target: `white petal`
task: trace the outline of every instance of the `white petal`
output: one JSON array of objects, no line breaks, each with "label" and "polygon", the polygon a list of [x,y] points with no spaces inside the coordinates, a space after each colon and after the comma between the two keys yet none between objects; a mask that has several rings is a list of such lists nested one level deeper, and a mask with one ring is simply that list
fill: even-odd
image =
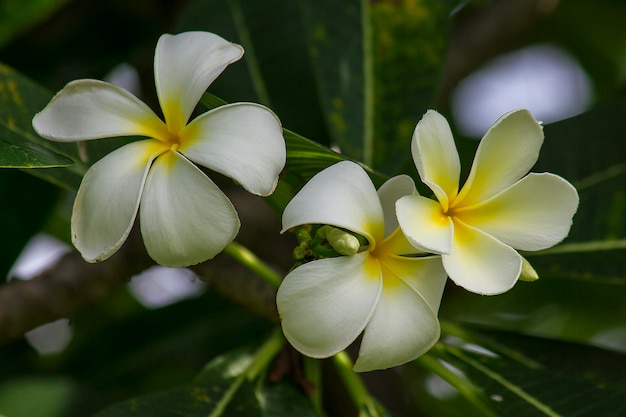
[{"label": "white petal", "polygon": [[361,372],[393,367],[413,360],[427,351],[436,343],[440,334],[440,328],[436,313],[432,310],[426,301],[411,287],[401,280],[384,273],[383,289],[375,310],[365,329],[359,352],[359,356],[354,366],[354,371]]},{"label": "white petal", "polygon": [[286,149],[280,122],[273,112],[263,106],[250,103],[237,103],[219,107],[200,116],[191,122],[181,133],[181,142],[180,152],[194,162],[214,170],[234,179],[250,192],[259,195],[266,196],[272,193],[278,181],[278,175],[285,165],[286,157]]},{"label": "white petal", "polygon": [[446,119],[434,110],[428,110],[417,125],[414,132],[411,147],[413,158],[421,179],[433,191],[446,211],[449,203],[456,195],[459,187],[460,165],[459,158],[450,127]]},{"label": "white petal", "polygon": [[442,208],[439,203],[431,199],[417,195],[401,197],[396,204],[396,209],[399,223],[402,231],[411,243],[417,248],[427,252],[432,252],[440,254],[449,253],[451,245],[454,227],[451,218],[442,212]]},{"label": "white petal", "polygon": [[74,203],[72,218],[72,242],[88,262],[101,262],[116,252],[126,239],[133,225],[145,180],[151,163],[161,150],[160,142],[153,140],[143,140],[128,144],[112,152],[93,165],[84,176]]},{"label": "white petal", "polygon": [[528,173],[537,160],[544,137],[542,127],[527,110],[517,110],[506,114],[493,124],[482,139],[477,150],[471,170],[467,180],[453,205],[466,207],[480,202],[507,188]]},{"label": "white petal", "polygon": [[422,296],[434,312],[438,311],[447,279],[447,274],[443,266],[442,260],[440,256],[419,257],[419,258],[412,257],[394,256],[384,256],[381,260],[383,267],[384,275],[391,274],[402,280],[415,291]]},{"label": "white petal", "polygon": [[414,182],[408,175],[398,175],[388,180],[379,188],[377,192],[381,202],[384,214],[385,224],[385,236],[387,236],[393,232],[398,226],[395,203],[401,196],[417,194]]},{"label": "white petal", "polygon": [[157,44],[154,60],[155,82],[160,104],[168,126],[172,132],[178,132],[187,122],[199,100],[211,83],[220,75],[227,65],[240,59],[243,54],[243,47],[233,44],[212,33],[204,32],[186,32],[176,35],[162,35]]},{"label": "white petal", "polygon": [[51,101],[40,113],[36,114],[33,120],[33,126],[36,132],[42,137],[58,141],[72,141],[123,136],[147,136],[162,139],[166,129],[164,124],[151,109],[129,92],[113,84],[95,80],[78,80],[69,83],[62,90],[57,93]]},{"label": "white petal", "polygon": [[443,264],[450,278],[457,284],[474,293],[486,295],[493,295],[505,292],[512,288],[520,275],[522,263],[521,257],[515,250],[494,238],[457,220],[455,224],[454,238],[450,255],[442,255]]},{"label": "white petal", "polygon": [[365,236],[371,244],[382,241],[384,236],[384,219],[381,204],[373,184],[363,169],[358,165],[349,161],[342,161],[327,168],[317,174],[297,193],[284,210],[282,221],[283,231],[302,224],[327,224],[342,227]]},{"label": "white petal", "polygon": [[376,260],[372,259],[367,251],[354,255],[312,261],[297,268],[286,276],[278,291],[277,298],[277,305],[284,333],[289,342],[298,350],[306,355],[317,358],[329,357],[344,349],[354,341],[364,328],[376,305],[381,289],[380,269]]},{"label": "white petal", "polygon": [[484,203],[470,210],[458,213],[459,217],[465,222],[491,235],[497,239],[517,249],[524,250],[541,250],[555,245],[566,237],[572,224],[572,218],[578,206],[578,195],[575,188],[564,179],[556,175],[545,173],[543,174],[530,174]]},{"label": "white petal", "polygon": [[219,188],[199,169],[176,152],[166,152],[154,162],[146,183],[140,209],[140,219],[141,231],[148,254],[158,263],[165,266],[176,267],[192,265],[212,258],[234,239],[239,229],[240,223],[236,212],[232,204]]}]

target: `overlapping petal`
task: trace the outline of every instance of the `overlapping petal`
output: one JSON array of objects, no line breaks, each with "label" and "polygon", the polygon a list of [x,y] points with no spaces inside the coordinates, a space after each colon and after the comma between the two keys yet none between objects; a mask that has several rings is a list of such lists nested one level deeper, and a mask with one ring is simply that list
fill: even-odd
[{"label": "overlapping petal", "polygon": [[432,310],[421,296],[412,288],[403,281],[385,274],[383,289],[373,314],[365,329],[360,348],[358,358],[354,366],[355,371],[362,372],[393,367],[411,361],[424,353],[432,347],[439,338],[440,328],[436,313]]},{"label": "overlapping petal", "polygon": [[139,204],[142,191],[151,163],[162,149],[161,143],[154,140],[144,140],[128,144],[114,151],[97,162],[88,170],[83,179],[74,203],[72,218],[72,241],[83,257],[90,262],[98,262],[107,259],[123,244],[132,228]]},{"label": "overlapping petal", "polygon": [[435,194],[445,211],[447,211],[449,201],[455,197],[459,188],[460,162],[450,127],[445,118],[435,111],[429,109],[418,123],[415,129],[411,145],[412,155],[421,179]]},{"label": "overlapping petal", "polygon": [[424,299],[435,313],[438,311],[447,278],[447,274],[443,266],[442,261],[440,256],[412,257],[406,257],[394,255],[388,255],[380,259],[385,271],[385,276],[390,275],[398,278],[408,285]]},{"label": "overlapping petal", "polygon": [[403,232],[412,244],[417,248],[427,252],[441,253],[445,254],[450,252],[454,226],[450,217],[443,213],[441,205],[437,202],[431,199],[417,195],[401,197],[396,204],[396,210],[399,223]]},{"label": "overlapping petal", "polygon": [[277,298],[277,305],[284,333],[289,342],[302,353],[315,358],[329,357],[344,349],[353,342],[364,329],[372,314],[380,295],[382,283],[379,265],[366,251],[355,255],[317,260],[300,266],[286,276],[278,291]]},{"label": "overlapping petal", "polygon": [[489,234],[499,240],[517,249],[533,251],[547,248],[556,244],[565,238],[571,227],[572,219],[578,205],[578,195],[574,187],[562,178],[554,174],[545,173],[541,174],[530,174],[497,195],[472,209],[458,213],[463,221]]},{"label": "overlapping petal", "polygon": [[453,204],[454,207],[469,206],[479,203],[507,188],[528,173],[537,160],[544,137],[542,127],[527,110],[517,110],[505,114],[493,124],[482,139],[477,150],[471,170],[467,180]]},{"label": "overlapping petal", "polygon": [[296,195],[289,203],[283,213],[282,223],[283,231],[302,224],[328,224],[347,229],[365,236],[371,244],[382,240],[384,236],[384,219],[383,210],[375,188],[370,179],[362,168],[350,161],[342,161],[325,169],[314,176]]},{"label": "overlapping petal", "polygon": [[456,219],[455,224],[455,231],[451,250],[449,255],[442,255],[443,264],[450,278],[457,284],[474,293],[486,295],[493,295],[505,292],[512,288],[520,275],[522,263],[521,257],[514,249],[491,236]]},{"label": "overlapping petal", "polygon": [[284,166],[286,158],[286,150],[280,122],[273,112],[263,106],[250,103],[237,103],[219,107],[200,116],[191,122],[181,133],[182,143],[179,151],[194,162],[214,170],[234,179],[250,192],[259,195],[266,196],[272,193],[278,181],[278,175]]},{"label": "overlapping petal", "polygon": [[149,174],[141,201],[140,212],[141,217],[140,226],[145,245],[149,255],[160,265],[175,267],[192,265],[212,258],[235,238],[240,225],[237,213],[229,200],[217,186],[193,164],[176,152],[168,151],[155,161]]},{"label": "overlapping petal", "polygon": [[231,43],[212,33],[204,32],[187,32],[176,35],[162,35],[157,44],[154,60],[155,82],[159,101],[167,124],[171,132],[177,133],[187,122],[199,100],[208,87],[222,72],[227,66],[241,58],[244,52],[242,47]]},{"label": "overlapping petal", "polygon": [[167,129],[164,124],[149,107],[129,92],[113,84],[95,80],[78,80],[69,83],[62,90],[58,92],[48,105],[33,118],[33,127],[40,136],[57,141],[72,141],[123,136],[145,136],[162,139],[167,135]]},{"label": "overlapping petal", "polygon": [[377,191],[380,200],[383,208],[385,228],[385,236],[387,236],[391,233],[398,227],[398,223],[396,213],[396,201],[406,195],[418,194],[413,181],[408,175],[398,175],[386,181]]}]

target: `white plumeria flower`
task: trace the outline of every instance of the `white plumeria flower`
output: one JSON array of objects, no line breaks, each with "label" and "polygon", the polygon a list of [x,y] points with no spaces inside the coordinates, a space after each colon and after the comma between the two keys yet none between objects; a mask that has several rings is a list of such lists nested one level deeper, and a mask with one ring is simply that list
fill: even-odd
[{"label": "white plumeria flower", "polygon": [[72,242],[88,262],[98,262],[106,259],[118,250],[129,234],[139,209],[141,231],[147,251],[157,263],[167,266],[187,266],[212,258],[234,239],[240,227],[238,215],[228,198],[194,163],[209,168],[234,179],[251,193],[264,196],[272,193],[285,162],[286,152],[280,121],[269,109],[253,103],[236,103],[215,108],[189,121],[192,112],[207,88],[224,69],[243,55],[243,49],[214,34],[205,32],[189,32],[181,34],[161,36],[157,44],[154,60],[155,84],[165,122],[135,96],[115,85],[95,80],[78,80],[67,84],[33,120],[34,129],[44,138],[64,142],[121,136],[143,136],[148,138],[122,146],[93,165],[84,176],[75,201],[72,216]]},{"label": "white plumeria flower", "polygon": [[285,336],[294,347],[304,354],[316,358],[329,357],[345,349],[364,331],[358,359],[353,367],[357,371],[366,371],[396,366],[414,359],[432,347],[439,337],[440,331],[437,313],[447,277],[438,256],[422,257],[400,256],[421,253],[411,246],[399,229],[395,215],[394,204],[401,196],[414,193],[414,182],[407,176],[398,176],[388,181],[377,191],[364,170],[353,162],[344,161],[336,164],[315,175],[289,203],[283,214],[283,231],[302,224],[329,224],[367,237],[369,245],[354,255],[315,260],[298,267],[286,276],[278,291],[277,304]]},{"label": "white plumeria flower", "polygon": [[548,173],[527,173],[536,162],[543,139],[542,127],[527,110],[513,111],[502,116],[487,132],[480,142],[467,181],[459,192],[460,161],[449,125],[443,116],[432,110],[426,113],[416,127],[411,146],[413,158],[422,181],[433,191],[438,201],[416,195],[402,197],[396,204],[399,225],[411,243],[422,250],[442,254],[443,265],[452,280],[470,291],[481,294],[498,294],[511,289],[521,274],[522,258],[515,249],[529,251],[541,250],[557,244],[568,234],[578,203],[578,195],[574,187],[561,177]]}]

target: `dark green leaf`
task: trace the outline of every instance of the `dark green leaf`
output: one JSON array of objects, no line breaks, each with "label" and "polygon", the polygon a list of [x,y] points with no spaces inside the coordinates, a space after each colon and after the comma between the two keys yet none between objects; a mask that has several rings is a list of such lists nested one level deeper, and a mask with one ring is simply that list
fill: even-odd
[{"label": "dark green leaf", "polygon": [[[0,167],[9,168],[29,168],[29,170],[36,168],[59,167],[67,166],[78,160],[78,152],[75,144],[64,144],[48,141],[41,138],[35,133],[32,127],[32,119],[35,113],[43,109],[53,95],[47,91],[10,68],[0,64]],[[72,166],[70,170],[62,169],[47,170],[29,172],[49,181],[70,189],[76,187],[83,175],[76,172],[83,168],[79,166]]]},{"label": "dark green leaf", "polygon": [[333,144],[337,145],[346,156],[371,164],[372,158],[372,84],[371,56],[368,49],[369,25],[367,11],[369,7],[366,2],[359,0],[336,1],[332,0],[301,0],[310,55],[320,92],[320,101]]},{"label": "dark green leaf", "polygon": [[271,383],[264,386],[259,395],[259,400],[264,417],[315,417],[319,415],[314,409],[311,402],[302,391],[284,381],[280,383]]},{"label": "dark green leaf", "polygon": [[278,115],[285,127],[298,132],[321,143],[328,143],[328,136],[319,105],[315,81],[310,64],[301,16],[297,2],[285,0],[218,0],[212,1],[198,0],[191,3],[181,17],[177,26],[177,30],[207,30],[218,34],[231,41],[239,43],[245,48],[245,54],[241,61],[228,67],[211,86],[209,91],[229,101],[256,101],[268,106]]},{"label": "dark green leaf", "polygon": [[626,234],[626,190],[623,186],[626,182],[626,123],[623,116],[626,111],[626,102],[622,100],[598,108],[576,117],[546,126],[545,131],[546,138],[537,165],[533,170],[555,172],[572,182],[579,190],[580,202],[569,237],[562,246],[535,255],[529,253],[528,258],[541,277],[545,276],[626,285],[626,242],[624,238]]},{"label": "dark green leaf", "polygon": [[194,417],[212,417],[227,416],[258,417],[262,416],[255,398],[253,390],[249,383],[244,382],[237,391],[236,398],[224,411],[215,413],[217,404],[229,390],[231,386],[231,380],[213,381],[212,385],[192,385],[142,397],[112,406],[97,414],[93,417],[171,417],[175,416]]},{"label": "dark green leaf", "polygon": [[[626,364],[624,356],[589,347],[579,346],[520,336],[509,337],[505,334],[487,335],[456,327],[443,325],[445,336],[431,354],[467,378],[467,383],[471,383],[480,388],[493,407],[500,415],[508,417],[560,416],[575,417],[618,416],[626,412],[626,405],[623,401],[626,390],[622,377]],[[612,375],[608,378],[604,377],[607,373]]]},{"label": "dark green leaf", "polygon": [[468,323],[480,324],[484,326],[554,339],[580,342],[626,352],[626,331],[624,325],[626,314],[626,306],[623,301],[626,297],[626,286],[594,283],[593,281],[567,281],[551,279],[549,275],[531,283],[518,282],[514,288],[505,294],[489,297],[472,294],[462,289],[450,286],[441,307],[440,317]]},{"label": "dark green leaf", "polygon": [[373,113],[365,117],[373,117],[373,148],[371,152],[371,161],[363,160],[370,166],[385,173],[394,174],[413,167],[410,155],[410,143],[413,131],[417,123],[427,109],[433,105],[435,92],[444,60],[450,22],[451,2],[438,0],[385,0],[370,2],[371,36],[371,60],[373,64]]}]

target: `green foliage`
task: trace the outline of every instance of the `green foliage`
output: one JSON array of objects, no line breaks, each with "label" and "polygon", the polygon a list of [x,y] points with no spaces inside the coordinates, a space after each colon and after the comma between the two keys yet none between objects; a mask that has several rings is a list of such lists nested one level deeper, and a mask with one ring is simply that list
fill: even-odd
[{"label": "green foliage", "polygon": [[[508,47],[536,41],[554,41],[566,47],[592,75],[600,102],[584,114],[545,127],[546,141],[534,171],[556,172],[575,184],[582,199],[569,237],[563,244],[543,252],[524,254],[541,277],[534,283],[519,282],[511,292],[495,297],[476,296],[449,285],[441,307],[442,339],[427,355],[392,372],[373,373],[370,391],[390,408],[352,410],[384,416],[411,415],[465,417],[530,416],[616,416],[624,414],[626,347],[625,317],[626,279],[626,134],[624,86],[624,5],[614,0],[591,3],[579,0],[561,3],[548,19]],[[269,106],[283,121],[288,161],[275,192],[267,201],[279,214],[298,189],[318,171],[347,158],[361,163],[378,186],[390,175],[402,172],[414,175],[409,149],[412,131],[422,114],[432,105],[443,70],[451,28],[458,16],[451,17],[452,3],[433,0],[345,0],[196,0],[184,5],[160,31],[209,30],[245,46],[244,60],[228,67],[202,99],[201,106],[209,109],[231,101],[257,101]],[[56,357],[39,359],[23,341],[1,348],[0,415],[72,416],[97,413],[97,417],[132,416],[317,416],[323,404],[331,410],[345,410],[350,396],[337,387],[337,374],[318,364],[314,369],[305,361],[305,376],[316,383],[308,396],[299,360],[265,353],[259,340],[278,327],[209,291],[201,297],[150,311],[140,306],[124,291],[72,319],[74,338],[68,350]],[[0,193],[2,200],[0,271],[5,275],[27,239],[42,228],[56,228],[49,214],[60,190],[76,190],[88,165],[132,138],[89,142],[78,146],[45,141],[33,132],[30,119],[51,99],[53,94],[19,72],[0,64],[0,167]],[[0,7],[0,23],[0,43],[7,43],[63,2],[39,1],[19,10],[10,1]],[[462,160],[471,159],[476,143],[458,139]],[[385,391],[388,377],[401,387],[395,397]],[[142,68],[146,86],[150,84],[151,60],[146,58]],[[493,2],[474,2],[469,5],[475,13]],[[45,408],[31,409],[30,397],[37,398]],[[136,40],[137,57],[150,56]],[[110,51],[110,63],[128,59]],[[63,59],[45,64],[65,69]]]}]

